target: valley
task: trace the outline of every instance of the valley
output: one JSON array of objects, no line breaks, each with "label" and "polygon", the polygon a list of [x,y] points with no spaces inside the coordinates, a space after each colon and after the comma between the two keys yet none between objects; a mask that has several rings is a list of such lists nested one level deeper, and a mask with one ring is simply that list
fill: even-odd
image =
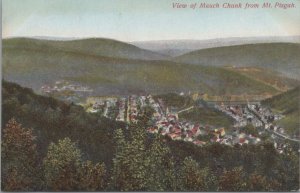
[{"label": "valley", "polygon": [[[168,93],[183,94],[195,101],[203,101],[208,104],[219,104],[223,102],[234,102],[239,101],[245,104],[248,101],[255,101],[259,102],[281,93],[286,92],[298,86],[300,80],[292,74],[297,74],[300,68],[299,58],[296,52],[300,51],[298,43],[264,43],[229,46],[196,50],[176,57],[169,56],[132,45],[127,43],[109,39],[100,38],[96,39],[54,40],[19,38],[13,38],[3,40],[3,78],[31,88],[37,93],[67,101],[85,105],[87,98],[102,96],[113,96],[119,98],[125,97],[125,104],[129,95],[146,96],[150,94],[156,96],[165,96],[164,101],[172,100],[172,95],[165,95]],[[277,122],[289,128],[295,128],[295,113]],[[186,49],[195,49],[195,44],[190,47],[182,41],[181,45]],[[153,46],[162,46],[157,42],[153,42]],[[219,126],[230,126],[227,123]],[[291,131],[296,129],[286,129]]]},{"label": "valley", "polygon": [[[123,164],[129,163],[129,167],[135,167],[134,159],[141,163],[142,171],[148,171],[151,167],[167,176],[169,171],[174,173],[171,183],[182,183],[183,169],[188,158],[210,169],[206,174],[216,179],[208,190],[218,190],[222,179],[218,175],[225,175],[224,171],[240,166],[245,167],[239,170],[247,173],[245,186],[251,186],[249,179],[258,172],[257,165],[268,172],[263,175],[267,183],[273,183],[274,177],[281,182],[281,177],[274,169],[279,168],[292,178],[287,185],[279,184],[277,189],[289,190],[291,185],[297,189],[297,184],[293,180],[298,178],[294,171],[285,172],[290,166],[297,167],[295,155],[299,152],[299,77],[294,76],[299,71],[298,44],[282,43],[243,45],[195,50],[188,47],[185,54],[174,57],[169,51],[157,52],[126,43],[108,39],[49,40],[21,38],[3,40],[3,76],[2,89],[3,97],[2,108],[4,112],[2,125],[7,133],[16,128],[21,128],[20,122],[25,126],[36,141],[39,158],[49,159],[49,153],[54,146],[74,147],[82,149],[84,153],[80,159],[79,171],[87,171],[86,167],[97,167],[105,176],[99,178],[107,180],[98,190],[125,190],[118,187],[120,183],[115,183],[116,187],[109,187],[115,173],[116,160]],[[164,164],[149,165],[157,156],[167,160]],[[277,167],[269,167],[269,157],[276,159]],[[39,189],[46,190],[48,185],[43,185]],[[45,175],[43,170],[39,170],[40,175]],[[191,190],[182,186],[180,190]],[[279,160],[289,163],[288,167]],[[37,161],[43,167],[45,162]],[[265,185],[264,189],[273,190]],[[151,178],[144,177],[146,182]],[[163,190],[170,190],[169,186]],[[180,49],[175,53],[181,53]]]}]

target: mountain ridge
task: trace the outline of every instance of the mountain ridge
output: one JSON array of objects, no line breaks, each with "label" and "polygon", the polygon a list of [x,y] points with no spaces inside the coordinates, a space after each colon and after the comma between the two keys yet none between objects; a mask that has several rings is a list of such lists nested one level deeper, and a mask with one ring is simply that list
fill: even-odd
[{"label": "mountain ridge", "polygon": [[75,51],[82,52],[88,54],[92,54],[100,56],[114,57],[123,58],[135,59],[150,60],[156,60],[167,59],[168,57],[164,55],[156,53],[155,52],[139,48],[136,46],[123,42],[117,40],[102,38],[93,38],[70,40],[66,41],[54,40],[45,40],[29,38],[13,38],[9,39],[3,39],[3,49],[8,48],[13,46],[17,47],[18,46],[22,48],[26,48],[27,49],[33,47],[36,49],[40,48],[41,49],[45,49],[46,47],[50,47],[54,49],[66,51]]},{"label": "mountain ridge", "polygon": [[[91,87],[95,90],[96,94],[126,94],[143,92],[144,93],[179,92],[198,91],[210,94],[218,95],[227,94],[274,94],[280,91],[262,81],[257,80],[238,72],[221,67],[196,65],[183,62],[164,60],[154,60],[132,59],[129,54],[129,58],[122,58],[118,52],[112,52],[113,48],[105,52],[98,53],[94,46],[101,51],[105,48],[100,46],[90,38],[86,43],[83,39],[69,42],[61,41],[62,42],[27,40],[12,39],[3,41],[3,77],[10,81],[16,82],[24,86],[31,87],[36,91],[45,84],[51,84],[57,80],[64,79],[77,82]],[[127,44],[120,44],[127,47],[123,48],[115,48],[123,50],[128,48]],[[101,40],[100,42],[106,41],[111,42],[110,40]],[[81,43],[73,47],[74,43]]]},{"label": "mountain ridge", "polygon": [[174,61],[191,64],[211,66],[225,66],[248,67],[250,66],[255,67],[262,67],[268,69],[272,69],[277,71],[281,73],[290,78],[299,79],[300,67],[300,43],[265,43],[263,44],[249,44],[223,47],[203,49],[190,52],[173,58]]},{"label": "mountain ridge", "polygon": [[135,41],[130,43],[139,47],[150,50],[165,54],[168,53],[172,56],[178,56],[186,53],[192,51],[203,49],[220,47],[238,45],[248,44],[269,43],[279,43],[277,42],[286,43],[300,43],[300,36],[275,36],[267,37],[261,36],[263,37],[242,37],[220,38],[213,39],[195,40],[191,39],[171,40],[165,40],[143,41]]}]

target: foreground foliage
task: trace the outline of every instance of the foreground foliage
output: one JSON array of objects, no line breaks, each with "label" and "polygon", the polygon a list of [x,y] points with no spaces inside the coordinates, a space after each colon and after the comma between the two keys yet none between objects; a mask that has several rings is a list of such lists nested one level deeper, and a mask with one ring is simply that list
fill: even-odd
[{"label": "foreground foliage", "polygon": [[182,141],[174,141],[166,137],[145,133],[145,126],[148,122],[152,111],[145,110],[143,115],[138,117],[138,123],[129,125],[127,129],[124,125],[85,113],[80,107],[70,104],[65,104],[54,99],[39,96],[17,85],[4,82],[3,89],[3,102],[2,106],[4,110],[2,130],[2,189],[6,191],[133,191],[287,191],[299,189],[299,156],[297,152],[288,151],[278,155],[272,143],[263,143],[256,145],[237,145],[232,147],[218,144],[211,144],[201,147]]}]

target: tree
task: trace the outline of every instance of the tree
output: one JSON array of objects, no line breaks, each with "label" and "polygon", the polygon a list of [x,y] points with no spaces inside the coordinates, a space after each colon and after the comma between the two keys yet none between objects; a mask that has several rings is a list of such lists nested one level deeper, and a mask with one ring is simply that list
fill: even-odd
[{"label": "tree", "polygon": [[243,168],[241,167],[236,167],[229,171],[225,170],[221,176],[220,175],[219,184],[219,191],[244,191],[246,186],[246,184],[243,178],[244,178]]},{"label": "tree", "polygon": [[79,189],[85,191],[103,191],[105,188],[107,183],[105,179],[106,171],[105,165],[102,163],[103,164],[98,163],[94,165],[91,161],[87,161],[81,165],[79,173]]},{"label": "tree", "polygon": [[245,132],[246,134],[250,134],[254,136],[258,136],[258,131],[253,125],[249,124],[248,123],[245,127],[241,128],[241,131]]},{"label": "tree", "polygon": [[174,163],[170,154],[171,153],[169,148],[163,143],[161,135],[156,135],[155,138],[147,152],[147,159],[148,163],[147,174],[147,190],[150,191],[176,191],[176,187],[177,185],[174,167]]},{"label": "tree", "polygon": [[147,106],[143,107],[141,111],[143,113],[138,114],[137,118],[138,122],[138,125],[142,126],[141,127],[141,128],[145,127],[146,128],[152,126],[152,123],[150,122],[152,118],[152,116],[155,111],[151,106]]},{"label": "tree", "polygon": [[[273,173],[275,173],[271,176],[276,179],[276,180],[273,184],[273,191],[284,191],[299,190],[299,154],[295,152],[288,152],[279,155],[278,158],[276,165],[276,169],[273,169]],[[277,181],[278,184],[280,181],[280,185],[275,186]]]},{"label": "tree", "polygon": [[130,141],[125,141],[124,138],[123,133],[120,129],[116,131],[115,137],[117,145],[115,158],[113,160],[114,166],[113,170],[112,183],[112,188],[122,191],[138,191],[145,190],[146,184],[146,179],[147,175],[146,173],[147,163],[146,159],[144,139],[145,139],[145,134],[143,130],[137,125],[133,125],[130,129]]},{"label": "tree", "polygon": [[136,125],[132,125],[131,129],[132,131],[131,140],[127,147],[128,153],[127,157],[130,164],[129,165],[129,171],[131,175],[129,177],[129,181],[132,187],[132,191],[136,191],[141,190],[139,191],[145,190],[146,185],[146,181],[147,175],[146,170],[149,162],[148,162],[145,150],[146,150],[145,145],[145,128],[137,124]]},{"label": "tree", "polygon": [[89,191],[100,191],[105,189],[106,185],[106,171],[104,163],[98,163],[94,165],[91,161],[84,162],[82,159],[82,155],[81,151],[77,148],[76,144],[68,138],[62,139],[64,140],[59,140],[57,144],[52,143],[49,145],[48,152],[44,161],[44,171],[46,184],[48,189],[55,191],[72,191],[76,190]]},{"label": "tree", "polygon": [[47,154],[44,160],[44,168],[46,184],[49,189],[55,191],[67,191],[76,190],[78,187],[78,177],[77,175],[79,171],[81,162],[81,152],[76,146],[69,138],[67,138],[58,141],[58,144],[50,143]]},{"label": "tree", "polygon": [[113,160],[113,169],[112,180],[111,185],[113,189],[115,189],[120,190],[125,189],[126,179],[126,173],[125,168],[126,170],[126,165],[124,162],[124,161],[126,158],[125,146],[127,145],[123,133],[122,129],[118,129],[115,131],[114,138],[115,142],[116,140],[116,152],[115,156]]},{"label": "tree", "polygon": [[183,186],[182,184],[183,191],[208,191],[210,185],[211,179],[213,176],[209,174],[209,172],[208,168],[204,168],[202,169],[200,168],[198,163],[190,157],[188,157],[184,159],[184,160],[181,172],[181,178],[183,181]]},{"label": "tree", "polygon": [[255,172],[256,173],[251,174],[249,177],[247,184],[247,191],[267,191],[269,190],[268,183],[266,177],[259,174]]},{"label": "tree", "polygon": [[30,191],[39,189],[38,184],[41,184],[39,177],[37,154],[35,141],[35,137],[32,129],[24,128],[13,118],[8,121],[7,126],[3,129],[2,154],[2,184],[3,190],[8,191]]}]

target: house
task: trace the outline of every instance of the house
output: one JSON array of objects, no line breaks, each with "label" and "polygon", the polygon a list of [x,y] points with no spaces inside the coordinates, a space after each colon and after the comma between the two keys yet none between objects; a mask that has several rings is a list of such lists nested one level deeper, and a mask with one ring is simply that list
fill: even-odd
[{"label": "house", "polygon": [[278,130],[279,133],[283,134],[285,131],[282,127],[279,127]]},{"label": "house", "polygon": [[220,143],[223,144],[227,145],[231,145],[231,139],[227,138],[222,138],[221,140],[220,138]]},{"label": "house", "polygon": [[162,130],[161,132],[161,136],[162,134],[163,136],[167,134],[167,131],[166,130]]},{"label": "house", "polygon": [[260,142],[262,140],[260,138],[254,137],[250,139],[249,139],[252,144],[256,144]]},{"label": "house", "polygon": [[218,136],[215,136],[209,140],[212,142],[219,142],[220,140]]},{"label": "house", "polygon": [[240,145],[247,144],[250,142],[245,138],[239,138],[239,143]]},{"label": "house", "polygon": [[220,136],[218,132],[214,132],[210,133],[215,136],[213,137],[219,138]]},{"label": "house", "polygon": [[265,129],[269,129],[269,128],[271,124],[265,124]]},{"label": "house", "polygon": [[223,128],[219,128],[221,129],[215,129],[211,131],[211,134],[218,138],[221,137],[225,136],[226,132],[225,134],[225,129]]},{"label": "house", "polygon": [[199,140],[195,140],[193,143],[196,145],[197,145],[201,146],[206,144],[207,143]]},{"label": "house", "polygon": [[185,131],[187,132],[187,136],[191,138],[194,136],[193,132],[190,130]]},{"label": "house", "polygon": [[176,115],[169,114],[168,116],[167,116],[169,121],[174,120],[174,121],[178,119],[177,118]]},{"label": "house", "polygon": [[219,134],[221,134],[219,135],[223,137],[223,135],[224,137],[226,133],[224,128],[220,128],[218,131]]},{"label": "house", "polygon": [[246,134],[244,133],[240,133],[239,135],[238,133],[238,138],[245,138],[246,136]]},{"label": "house", "polygon": [[204,131],[204,128],[199,128],[200,132],[200,135],[208,135],[208,133],[205,129]]},{"label": "house", "polygon": [[176,134],[181,134],[181,128],[177,126],[176,125],[173,129],[173,132]]},{"label": "house", "polygon": [[196,136],[200,135],[201,131],[200,133],[199,125],[197,124],[195,125],[194,126],[191,130],[191,132],[192,132],[194,136]]},{"label": "house", "polygon": [[184,138],[184,141],[187,141],[192,142],[193,140],[193,138],[192,137],[188,137],[188,136]]},{"label": "house", "polygon": [[158,133],[158,131],[157,127],[151,127],[146,130],[150,133]]},{"label": "house", "polygon": [[169,137],[174,140],[181,140],[181,134],[171,133],[167,135],[169,136]]}]

